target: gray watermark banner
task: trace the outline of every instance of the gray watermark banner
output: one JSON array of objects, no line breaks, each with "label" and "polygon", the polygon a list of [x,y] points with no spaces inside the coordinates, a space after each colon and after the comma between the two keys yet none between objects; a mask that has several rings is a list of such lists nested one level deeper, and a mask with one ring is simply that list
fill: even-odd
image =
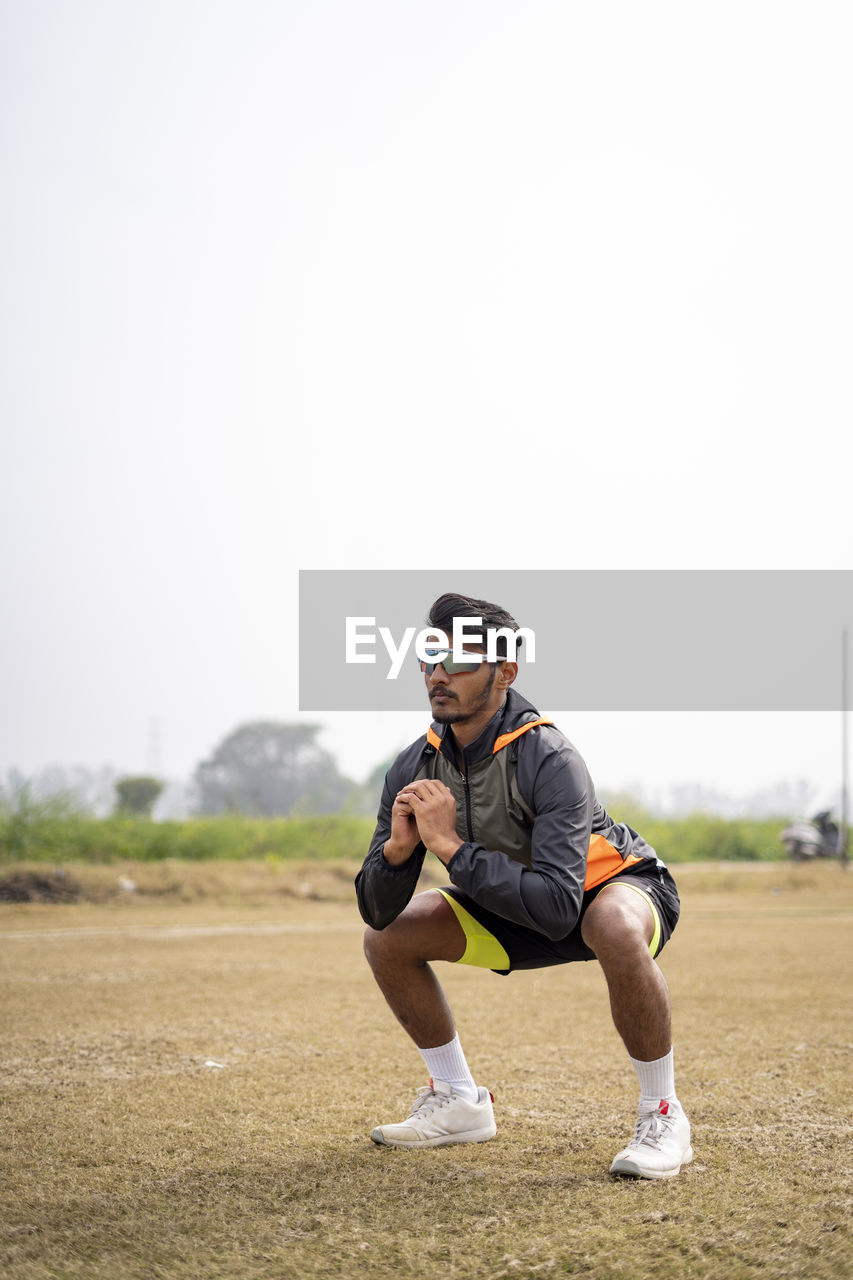
[{"label": "gray watermark banner", "polygon": [[832,711],[842,707],[842,635],[853,632],[853,571],[610,571],[588,570],[481,571],[310,571],[299,574],[299,703],[301,711],[429,711],[415,650],[432,602],[447,591],[487,600],[504,607],[536,640],[521,645],[516,688],[541,710],[704,711]]}]

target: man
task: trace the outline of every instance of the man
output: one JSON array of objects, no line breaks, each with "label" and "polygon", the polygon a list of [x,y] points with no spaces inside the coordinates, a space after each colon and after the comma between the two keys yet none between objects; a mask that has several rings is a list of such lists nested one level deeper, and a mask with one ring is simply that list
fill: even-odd
[{"label": "man", "polygon": [[[430,611],[429,625],[451,636],[454,618],[482,618],[482,631],[466,622],[468,663],[444,649],[421,664],[434,721],[427,734],[401,753],[387,774],[374,838],[356,883],[360,911],[367,924],[364,952],[387,1002],[420,1051],[430,1077],[404,1122],[379,1125],[370,1135],[376,1143],[407,1148],[489,1140],[496,1132],[491,1094],[475,1083],[462,1049],[451,1011],[430,963],[438,960],[478,965],[500,973],[597,958],[607,981],[613,1018],[640,1083],[639,1113],[633,1138],[611,1163],[612,1174],[656,1179],[673,1176],[691,1159],[690,1126],[675,1093],[668,987],[655,959],[676,925],[680,903],[670,873],[638,833],[612,820],[598,802],[586,767],[572,744],[512,688],[518,669],[500,635],[487,662],[488,632],[520,628],[504,609],[484,601],[448,593]],[[414,893],[427,849],[447,867],[449,887]]]}]

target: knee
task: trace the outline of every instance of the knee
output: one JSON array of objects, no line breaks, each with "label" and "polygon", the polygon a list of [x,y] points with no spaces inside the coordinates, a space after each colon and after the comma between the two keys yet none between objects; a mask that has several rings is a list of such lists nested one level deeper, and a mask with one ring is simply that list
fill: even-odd
[{"label": "knee", "polygon": [[582,926],[582,936],[587,946],[593,951],[600,962],[615,965],[621,963],[636,965],[640,960],[649,958],[647,922],[638,915],[632,903],[622,903],[614,893],[609,902],[597,900],[584,919]]},{"label": "knee", "polygon": [[368,926],[365,930],[363,940],[364,953],[368,963],[373,971],[390,963],[395,963],[404,957],[407,950],[406,931],[398,919],[380,931]]},{"label": "knee", "polygon": [[366,959],[372,970],[387,952],[387,941],[383,931],[376,930],[369,926],[365,930],[363,938],[363,948]]}]

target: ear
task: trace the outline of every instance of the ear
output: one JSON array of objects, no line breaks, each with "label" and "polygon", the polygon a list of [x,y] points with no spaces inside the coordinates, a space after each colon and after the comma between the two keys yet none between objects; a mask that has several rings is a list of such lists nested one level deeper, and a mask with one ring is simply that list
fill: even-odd
[{"label": "ear", "polygon": [[499,688],[505,689],[510,687],[514,682],[516,678],[518,670],[518,664],[510,661],[503,661],[499,668],[496,681]]}]

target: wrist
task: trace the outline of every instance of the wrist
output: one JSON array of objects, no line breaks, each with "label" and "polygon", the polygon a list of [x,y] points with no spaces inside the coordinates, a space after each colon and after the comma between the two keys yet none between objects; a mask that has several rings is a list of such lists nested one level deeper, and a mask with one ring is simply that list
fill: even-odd
[{"label": "wrist", "polygon": [[430,851],[446,866],[460,849],[464,842],[459,839],[458,834],[451,837],[441,838],[434,841],[430,846]]},{"label": "wrist", "polygon": [[397,866],[401,865],[410,859],[416,846],[401,845],[394,842],[392,838],[385,842],[382,852],[385,861],[392,865]]}]

